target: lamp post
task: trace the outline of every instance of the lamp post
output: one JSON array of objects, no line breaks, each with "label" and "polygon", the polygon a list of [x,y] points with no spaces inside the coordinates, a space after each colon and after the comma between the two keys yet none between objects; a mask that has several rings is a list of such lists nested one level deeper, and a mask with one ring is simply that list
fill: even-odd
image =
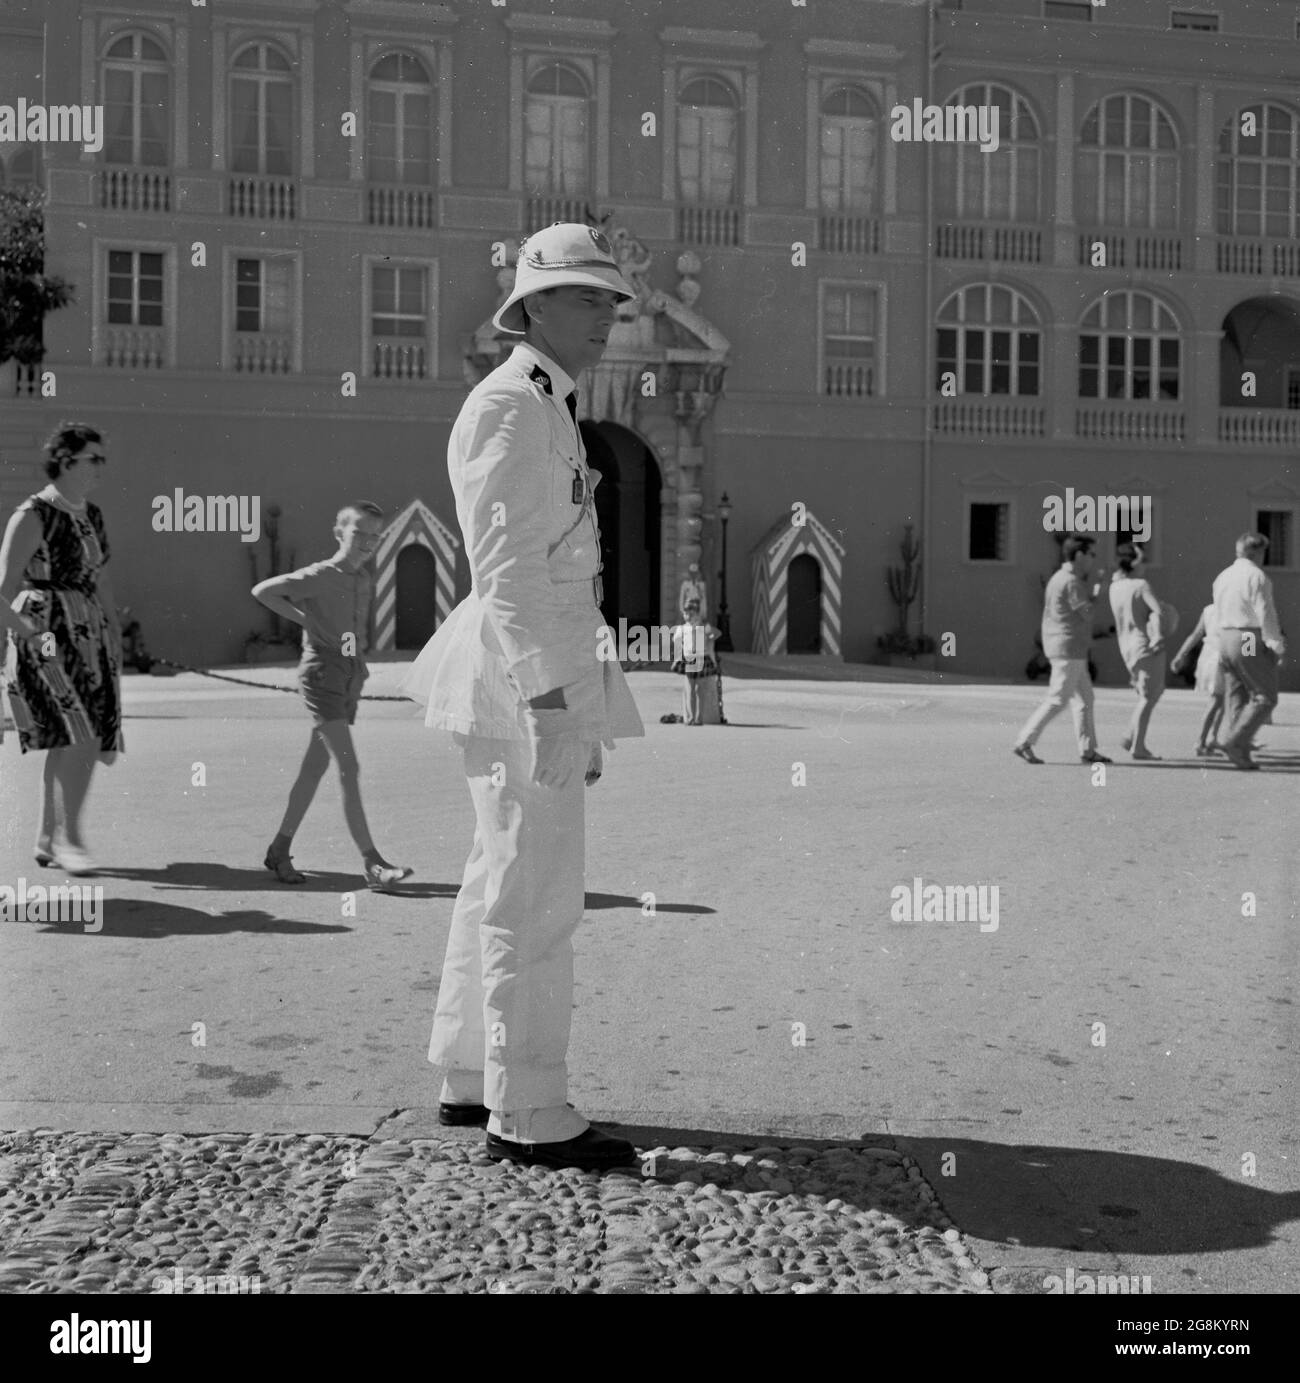
[{"label": "lamp post", "polygon": [[734,652],[730,634],[727,594],[727,527],[732,508],[725,490],[716,509],[721,521],[721,551],[720,596],[718,615],[719,638],[716,646],[719,652]]}]

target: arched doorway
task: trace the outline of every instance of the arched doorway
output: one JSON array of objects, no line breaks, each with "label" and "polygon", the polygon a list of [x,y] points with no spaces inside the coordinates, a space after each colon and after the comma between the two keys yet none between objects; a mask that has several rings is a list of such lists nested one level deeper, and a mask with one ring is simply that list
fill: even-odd
[{"label": "arched doorway", "polygon": [[787,579],[787,638],[786,651],[791,654],[804,653],[819,653],[821,649],[821,624],[822,580],[820,564],[811,554],[801,553],[793,558],[789,564]]},{"label": "arched doorway", "polygon": [[411,542],[398,552],[395,567],[396,602],[395,607],[395,646],[399,649],[421,649],[433,635],[437,626],[437,562],[433,553],[421,543]]},{"label": "arched doorway", "polygon": [[1220,407],[1300,410],[1300,302],[1278,295],[1249,298],[1235,305],[1224,319],[1220,350]]},{"label": "arched doorway", "polygon": [[594,494],[602,541],[604,598],[601,608],[606,621],[616,629],[620,616],[631,626],[652,626],[659,622],[660,544],[660,502],[661,480],[658,463],[647,445],[633,431],[611,422],[594,423],[583,421],[581,428],[589,466],[603,477]]}]

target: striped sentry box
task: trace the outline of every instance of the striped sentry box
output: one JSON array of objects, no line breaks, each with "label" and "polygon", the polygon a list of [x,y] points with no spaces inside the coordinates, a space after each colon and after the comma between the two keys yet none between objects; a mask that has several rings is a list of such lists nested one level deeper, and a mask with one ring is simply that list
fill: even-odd
[{"label": "striped sentry box", "polygon": [[800,554],[810,554],[820,565],[822,594],[820,617],[821,646],[823,654],[841,658],[843,546],[811,512],[805,512],[803,524],[795,524],[793,513],[787,513],[772,526],[752,551],[753,611],[753,653],[767,655],[781,655],[787,653],[788,574],[790,563]]},{"label": "striped sentry box", "polygon": [[396,584],[398,555],[407,545],[418,544],[430,549],[436,560],[435,614],[437,626],[445,620],[454,603],[454,581],[456,553],[460,546],[459,540],[428,506],[417,498],[409,503],[392,521],[385,530],[375,554],[374,647],[377,652],[395,649],[396,631]]}]

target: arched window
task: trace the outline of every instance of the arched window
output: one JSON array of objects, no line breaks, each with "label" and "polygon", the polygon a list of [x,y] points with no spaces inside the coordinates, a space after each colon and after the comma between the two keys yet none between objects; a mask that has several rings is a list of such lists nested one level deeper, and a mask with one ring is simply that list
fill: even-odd
[{"label": "arched window", "polygon": [[731,86],[720,78],[705,75],[687,82],[680,91],[678,102],[677,159],[679,198],[682,202],[711,205],[730,205],[736,201],[739,133],[738,100]]},{"label": "arched window", "polygon": [[998,148],[984,153],[976,142],[936,145],[936,190],[940,214],[959,219],[1023,222],[1039,220],[1040,176],[1040,137],[1037,121],[1023,96],[998,83],[985,82],[969,85],[954,94],[947,104],[997,109]]},{"label": "arched window", "polygon": [[583,75],[567,63],[552,63],[538,69],[528,82],[525,103],[525,176],[528,191],[534,195],[551,196],[579,196],[589,191],[590,93]]},{"label": "arched window", "polygon": [[868,214],[875,210],[879,135],[878,110],[869,95],[856,87],[842,86],[828,94],[821,107],[819,181],[820,206],[823,211]]},{"label": "arched window", "polygon": [[1106,293],[1089,307],[1081,320],[1079,344],[1079,397],[1121,400],[1178,400],[1180,392],[1181,327],[1171,311],[1150,294],[1129,289]]},{"label": "arched window", "polygon": [[232,171],[286,176],[293,171],[293,116],[294,84],[291,61],[278,47],[260,40],[244,48],[233,61],[230,83],[230,158]]},{"label": "arched window", "polygon": [[371,69],[368,92],[367,150],[367,175],[371,182],[428,186],[433,184],[433,84],[423,63],[414,55],[396,51],[378,60]]},{"label": "arched window", "polygon": [[936,362],[938,375],[937,387],[942,388],[946,374],[955,377],[959,394],[1036,396],[1040,393],[1042,350],[1040,318],[1029,301],[1019,292],[999,284],[969,285],[946,298],[938,313]]},{"label": "arched window", "polygon": [[11,187],[41,183],[40,161],[38,156],[40,146],[27,143],[20,146],[9,158],[7,169],[4,160],[0,158],[0,186],[7,185]]},{"label": "arched window", "polygon": [[1139,95],[1120,93],[1105,98],[1091,109],[1083,122],[1077,154],[1076,213],[1081,225],[1168,229],[1177,227],[1179,187],[1177,142],[1173,122],[1152,100]]},{"label": "arched window", "polygon": [[1290,110],[1270,102],[1240,109],[1225,125],[1219,138],[1217,172],[1217,223],[1219,234],[1259,236],[1293,239],[1300,235],[1300,121]]},{"label": "arched window", "polygon": [[158,167],[170,164],[169,113],[169,67],[164,50],[156,40],[144,33],[130,33],[116,38],[106,50],[101,67],[101,86],[104,109],[103,159],[108,164]]}]

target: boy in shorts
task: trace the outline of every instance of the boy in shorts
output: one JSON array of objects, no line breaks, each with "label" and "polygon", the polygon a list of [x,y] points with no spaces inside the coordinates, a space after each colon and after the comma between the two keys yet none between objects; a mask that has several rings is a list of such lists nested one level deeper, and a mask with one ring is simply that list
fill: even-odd
[{"label": "boy in shorts", "polygon": [[283,884],[302,884],[306,877],[291,866],[290,846],[332,757],[339,771],[347,826],[363,858],[366,883],[372,890],[385,892],[413,871],[387,862],[372,842],[361,799],[358,762],[350,731],[368,672],[364,659],[373,582],[364,568],[373,555],[383,530],[383,510],[369,501],[347,505],[339,511],[333,531],[340,546],[333,558],[260,582],[251,594],[279,616],[304,626],[302,658],[298,670],[299,687],[315,725],[278,833],[268,849],[264,863]]}]

